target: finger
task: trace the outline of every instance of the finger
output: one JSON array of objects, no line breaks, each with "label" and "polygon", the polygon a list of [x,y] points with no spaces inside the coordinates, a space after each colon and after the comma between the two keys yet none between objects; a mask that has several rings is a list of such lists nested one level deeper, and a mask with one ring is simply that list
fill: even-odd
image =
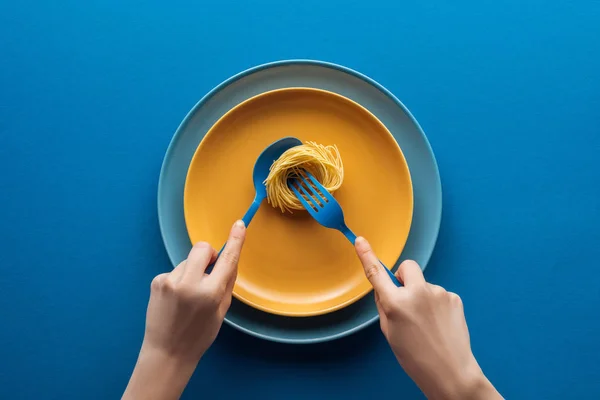
[{"label": "finger", "polygon": [[461,308],[464,308],[462,300],[459,295],[453,292],[448,292],[448,295],[451,302]]},{"label": "finger", "polygon": [[233,275],[233,276],[230,277],[228,283],[227,281],[226,292],[227,294],[231,294],[237,278],[237,267]]},{"label": "finger", "polygon": [[219,282],[228,282],[235,277],[240,256],[245,238],[246,230],[243,220],[236,221],[231,230],[226,244],[214,267],[213,271],[210,275],[211,278]]},{"label": "finger", "polygon": [[423,285],[426,283],[421,269],[415,261],[411,260],[404,260],[399,267],[397,273],[398,276],[401,280],[405,287],[415,286],[419,285]]},{"label": "finger", "polygon": [[232,276],[229,277],[225,286],[225,295],[231,297],[232,295],[233,288],[234,288],[237,277],[237,268],[236,268]]},{"label": "finger", "polygon": [[186,263],[187,260],[184,260],[178,264],[168,275],[167,279],[175,283],[180,281],[185,269]]},{"label": "finger", "polygon": [[355,242],[355,249],[363,267],[366,276],[372,285],[375,291],[383,293],[387,292],[395,288],[395,286],[383,268],[384,268],[375,254],[367,240],[361,237],[358,237]]},{"label": "finger", "polygon": [[169,273],[163,273],[158,275],[152,280],[151,285],[151,289],[152,291],[159,290],[161,289],[163,285],[165,280],[169,277]]},{"label": "finger", "polygon": [[394,275],[399,281],[403,286],[404,284],[402,277],[400,276],[400,272],[399,267],[394,273]]},{"label": "finger", "polygon": [[193,282],[199,282],[204,277],[204,273],[211,260],[215,259],[217,255],[216,250],[209,244],[205,242],[198,242],[193,247],[188,256],[183,274],[181,278],[182,281]]},{"label": "finger", "polygon": [[[219,255],[219,254],[216,250],[212,249],[214,250],[212,254],[211,258],[208,265],[210,266],[210,265],[215,263]],[[206,269],[205,270],[206,272]]]}]

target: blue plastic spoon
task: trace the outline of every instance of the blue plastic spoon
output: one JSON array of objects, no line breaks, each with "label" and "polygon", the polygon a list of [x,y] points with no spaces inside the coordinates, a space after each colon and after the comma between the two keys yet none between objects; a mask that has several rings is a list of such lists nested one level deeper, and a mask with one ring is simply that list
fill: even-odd
[{"label": "blue plastic spoon", "polygon": [[267,198],[267,192],[264,182],[268,176],[272,164],[287,150],[291,148],[303,144],[300,140],[294,137],[285,137],[274,142],[267,147],[263,151],[259,156],[254,166],[253,175],[253,182],[256,194],[252,203],[242,219],[247,228],[258,210],[263,200]]},{"label": "blue plastic spoon", "polygon": [[[249,208],[242,218],[246,227],[248,227],[259,208],[263,200],[267,198],[267,192],[264,182],[268,176],[272,164],[287,150],[291,148],[303,144],[300,140],[294,137],[285,137],[274,142],[264,149],[257,159],[254,166],[253,173],[253,182],[255,190],[255,197]],[[214,263],[207,267],[206,273],[210,273],[214,265]],[[219,257],[225,246],[226,242],[219,252]]]}]

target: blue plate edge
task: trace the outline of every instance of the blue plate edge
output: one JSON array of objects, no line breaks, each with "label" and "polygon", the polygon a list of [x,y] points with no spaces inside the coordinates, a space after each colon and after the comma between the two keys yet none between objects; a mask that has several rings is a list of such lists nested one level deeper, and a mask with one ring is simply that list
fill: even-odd
[{"label": "blue plate edge", "polygon": [[[307,59],[290,59],[270,62],[251,67],[234,75],[223,81],[212,89],[193,106],[179,125],[169,143],[160,169],[157,194],[157,208],[160,231],[163,242],[166,248],[167,241],[164,235],[163,223],[160,211],[161,205],[160,195],[163,184],[163,173],[166,167],[166,162],[170,157],[173,145],[182,130],[188,123],[194,113],[207,101],[225,87],[253,73],[276,67],[294,65],[311,65],[324,67],[340,71],[354,76],[377,88],[401,108],[416,126],[427,144],[427,149],[435,165],[436,186],[440,200],[440,205],[436,219],[436,228],[431,247],[431,251],[421,266],[424,271],[433,253],[439,233],[441,223],[443,203],[441,180],[439,169],[432,147],[425,133],[419,123],[408,109],[397,97],[381,84],[369,77],[355,70],[330,62]],[[376,314],[373,318],[353,328],[334,335],[308,339],[288,339],[266,335],[252,331],[230,321],[225,317],[225,323],[245,333],[258,338],[274,342],[294,344],[312,344],[336,340],[350,335],[374,323],[380,318]],[[171,254],[167,251],[168,256],[172,264],[176,265],[177,261],[171,258]]]}]

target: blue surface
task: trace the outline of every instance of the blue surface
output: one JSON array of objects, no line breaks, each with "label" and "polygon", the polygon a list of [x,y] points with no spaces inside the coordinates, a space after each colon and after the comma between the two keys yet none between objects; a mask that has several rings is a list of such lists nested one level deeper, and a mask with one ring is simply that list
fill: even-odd
[{"label": "blue surface", "polygon": [[[198,99],[220,81],[245,68],[268,61],[287,58],[325,59],[359,70],[384,84],[410,108],[429,136],[440,167],[444,193],[444,214],[437,248],[425,274],[428,279],[462,295],[475,353],[488,376],[508,398],[600,398],[599,280],[600,276],[600,51],[600,3],[595,1],[413,2],[279,2],[227,3],[114,1],[4,2],[0,4],[0,279],[0,398],[116,399],[125,386],[141,341],[149,283],[154,274],[171,269],[159,233],[156,212],[157,178],[164,152],[178,123]],[[354,398],[375,392],[420,399],[418,390],[401,371],[375,326],[348,338],[324,345],[301,347],[259,341],[226,327],[194,376],[183,398],[260,396],[264,399],[293,398]]]},{"label": "blue surface", "polygon": [[[350,98],[370,110],[390,131],[402,149],[410,169],[414,201],[412,221],[409,237],[400,257],[414,259],[424,268],[431,257],[440,226],[442,202],[441,185],[438,169],[429,143],[414,119],[392,94],[369,78],[345,67],[321,62],[296,60],[264,64],[239,73],[219,85],[200,100],[188,114],[177,130],[165,155],[158,187],[158,217],[166,249],[173,266],[178,264],[188,256],[191,246],[184,218],[183,194],[188,168],[195,150],[212,125],[233,107],[253,96],[269,91],[289,87],[312,87],[331,91]],[[288,343],[313,343],[338,338],[366,327],[378,319],[372,292],[360,300],[334,313],[308,318],[285,318],[258,311],[234,299],[224,321],[255,336]]]}]

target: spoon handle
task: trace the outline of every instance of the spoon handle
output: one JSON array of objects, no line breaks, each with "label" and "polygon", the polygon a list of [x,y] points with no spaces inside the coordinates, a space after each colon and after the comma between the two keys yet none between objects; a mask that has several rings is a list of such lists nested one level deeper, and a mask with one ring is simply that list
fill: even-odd
[{"label": "spoon handle", "polygon": [[[257,193],[254,199],[246,213],[244,215],[242,219],[246,228],[247,228],[250,223],[257,212],[261,204],[265,197],[262,197]],[[206,273],[209,274],[212,270],[219,257],[223,251],[227,243],[226,241],[218,253],[217,257],[214,262],[209,265],[206,270]]]},{"label": "spoon handle", "polygon": [[247,228],[258,210],[264,198],[257,193],[254,199],[246,213],[244,215],[242,219],[244,223],[246,228]]}]

